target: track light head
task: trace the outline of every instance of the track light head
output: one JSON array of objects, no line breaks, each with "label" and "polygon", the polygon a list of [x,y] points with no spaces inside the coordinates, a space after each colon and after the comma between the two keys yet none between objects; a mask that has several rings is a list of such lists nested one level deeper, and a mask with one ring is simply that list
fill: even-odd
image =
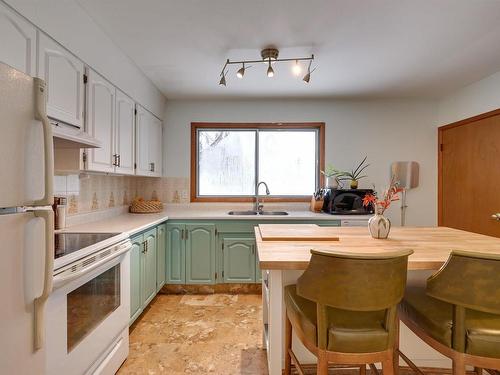
[{"label": "track light head", "polygon": [[274,77],[274,71],[271,65],[271,59],[269,59],[269,66],[267,70],[267,77],[271,78]]},{"label": "track light head", "polygon": [[300,65],[298,60],[295,60],[295,63],[292,68],[293,73],[295,76],[299,76],[302,70],[301,65]]},{"label": "track light head", "polygon": [[236,76],[241,79],[241,77],[242,79],[245,73],[245,64],[243,63],[242,67],[237,71]]},{"label": "track light head", "polygon": [[303,81],[307,83],[309,83],[310,79],[310,72],[309,72],[303,77]]},{"label": "track light head", "polygon": [[225,74],[223,73],[219,82],[219,86],[220,85],[226,86],[226,83]]}]

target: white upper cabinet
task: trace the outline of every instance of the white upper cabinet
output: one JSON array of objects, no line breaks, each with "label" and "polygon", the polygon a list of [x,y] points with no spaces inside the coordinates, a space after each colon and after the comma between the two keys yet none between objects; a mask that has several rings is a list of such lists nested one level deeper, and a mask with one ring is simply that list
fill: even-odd
[{"label": "white upper cabinet", "polygon": [[48,90],[47,95],[47,112],[48,116],[74,126],[83,130],[84,87],[84,64],[63,47],[41,32],[38,32],[38,76],[46,81]]},{"label": "white upper cabinet", "polygon": [[137,106],[136,125],[136,162],[137,166],[136,171],[137,175],[158,177],[162,176],[162,122],[146,110],[140,106]]},{"label": "white upper cabinet", "polygon": [[36,28],[12,11],[0,1],[0,61],[9,65],[16,69],[34,77],[36,70]]},{"label": "white upper cabinet", "polygon": [[115,106],[116,90],[114,86],[89,68],[88,72],[87,89],[87,118],[86,129],[90,136],[94,137],[102,143],[102,147],[93,149],[89,149],[86,169],[94,171],[107,172],[114,172],[117,161],[117,157],[113,152],[115,144]]},{"label": "white upper cabinet", "polygon": [[121,174],[134,174],[135,150],[135,102],[129,97],[119,90],[117,88],[116,93],[116,111],[115,134],[115,149],[114,153],[117,159],[115,171]]}]

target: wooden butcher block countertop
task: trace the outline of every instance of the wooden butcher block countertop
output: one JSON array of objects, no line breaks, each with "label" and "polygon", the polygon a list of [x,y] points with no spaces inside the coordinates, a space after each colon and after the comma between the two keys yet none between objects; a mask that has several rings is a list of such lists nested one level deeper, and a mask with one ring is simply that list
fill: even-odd
[{"label": "wooden butcher block countertop", "polygon": [[[388,240],[372,239],[366,227],[331,227],[326,231],[321,227],[309,224],[260,224],[255,231],[260,267],[264,270],[304,270],[310,261],[310,249],[343,251],[353,253],[375,253],[407,249],[415,251],[409,258],[409,270],[435,270],[440,268],[447,259],[452,250],[473,251],[487,253],[500,254],[500,238],[487,236],[445,227],[392,227]],[[272,240],[262,238],[261,232],[268,236],[276,236]],[[332,237],[332,240],[324,240],[325,233]]]}]

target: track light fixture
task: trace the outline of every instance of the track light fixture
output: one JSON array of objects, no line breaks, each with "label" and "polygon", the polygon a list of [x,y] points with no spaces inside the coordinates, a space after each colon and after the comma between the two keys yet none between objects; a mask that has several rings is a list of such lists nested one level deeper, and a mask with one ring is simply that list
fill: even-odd
[{"label": "track light fixture", "polygon": [[236,74],[238,78],[242,79],[245,73],[245,63],[243,63],[241,68],[238,70]]},{"label": "track light fixture", "polygon": [[275,71],[272,65],[279,62],[294,62],[292,69],[294,75],[298,76],[302,73],[301,61],[309,61],[308,70],[302,81],[309,83],[311,73],[316,69],[311,70],[311,64],[315,57],[312,54],[310,57],[278,58],[279,50],[275,48],[266,48],[261,51],[261,60],[251,60],[231,61],[227,59],[220,74],[221,78],[219,84],[225,86],[226,86],[226,77],[227,73],[226,68],[230,65],[241,65],[241,68],[236,72],[236,76],[241,79],[244,77],[245,72],[248,67],[246,64],[251,63],[260,63],[264,62],[267,66],[267,77],[271,78],[275,76]]},{"label": "track light fixture", "polygon": [[312,71],[311,69],[311,65],[312,61],[309,62],[308,70],[306,74],[303,78],[303,80],[305,83],[309,83],[310,81],[311,73],[316,69],[315,67]]}]

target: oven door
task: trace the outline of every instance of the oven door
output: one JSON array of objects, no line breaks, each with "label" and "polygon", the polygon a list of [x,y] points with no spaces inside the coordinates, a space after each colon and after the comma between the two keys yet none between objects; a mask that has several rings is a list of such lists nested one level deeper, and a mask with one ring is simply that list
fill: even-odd
[{"label": "oven door", "polygon": [[[77,278],[72,279],[55,290],[48,300],[46,313],[47,329],[46,335],[47,343],[47,374],[53,374],[80,375],[86,373],[89,368],[95,366],[95,364],[128,326],[130,307],[130,294],[129,275],[130,259],[129,250],[95,267],[90,267],[89,272],[80,271]],[[54,284],[58,285],[55,277]]]}]

